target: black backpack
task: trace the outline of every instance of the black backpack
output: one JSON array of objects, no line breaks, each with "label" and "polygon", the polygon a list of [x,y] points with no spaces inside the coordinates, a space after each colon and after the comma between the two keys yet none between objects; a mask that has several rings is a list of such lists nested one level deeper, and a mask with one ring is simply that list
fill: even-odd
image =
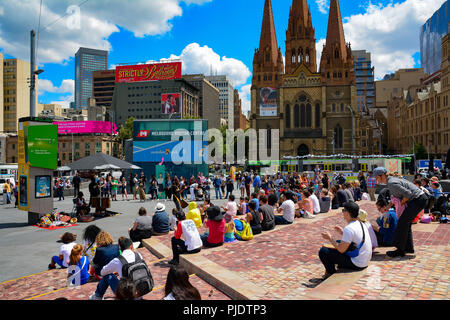
[{"label": "black backpack", "polygon": [[122,278],[126,278],[134,282],[136,286],[138,297],[144,296],[152,291],[154,283],[151,273],[147,265],[143,259],[138,255],[140,254],[135,253],[135,262],[129,263],[122,255],[118,257],[122,264]]}]

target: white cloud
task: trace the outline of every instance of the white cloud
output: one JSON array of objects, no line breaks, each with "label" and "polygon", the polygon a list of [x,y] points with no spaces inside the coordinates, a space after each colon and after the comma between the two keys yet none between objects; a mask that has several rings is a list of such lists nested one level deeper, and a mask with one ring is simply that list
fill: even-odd
[{"label": "white cloud", "polygon": [[223,75],[227,75],[234,86],[239,86],[247,83],[247,79],[252,75],[249,69],[242,61],[233,58],[221,57],[219,54],[215,53],[213,49],[205,45],[201,47],[198,43],[191,43],[183,49],[182,53],[179,56],[172,54],[169,59],[180,59],[183,63],[183,74],[191,74],[200,73],[208,75],[213,71],[213,74]]},{"label": "white cloud", "polygon": [[68,108],[70,107],[70,103],[74,101],[74,97],[73,95],[69,95],[67,96],[58,98],[61,100],[58,100],[50,102],[50,104],[58,104],[60,105],[64,108]]},{"label": "white cloud", "polygon": [[364,14],[355,15],[345,18],[344,28],[346,41],[351,43],[353,50],[366,50],[372,53],[372,63],[375,67],[375,75],[377,79],[381,78],[387,73],[393,72],[401,68],[410,68],[414,67],[415,63],[413,56],[419,50],[420,28],[433,14],[442,4],[444,0],[408,0],[396,4],[390,3],[384,6],[369,3]]},{"label": "white cloud", "polygon": [[59,87],[55,87],[51,81],[49,80],[43,79],[39,79],[39,86],[38,84],[39,95],[46,93],[69,93],[74,94],[74,80],[70,79],[66,79],[62,81],[61,85]]},{"label": "white cloud", "polygon": [[320,65],[323,48],[326,42],[326,39],[321,39],[317,41],[316,42],[316,60],[318,71],[320,70]]},{"label": "white cloud", "polygon": [[251,109],[251,85],[249,84],[241,87],[239,91],[239,95],[241,100],[242,106],[242,113],[247,116],[248,113]]},{"label": "white cloud", "polygon": [[[63,63],[73,57],[79,47],[89,47],[107,50],[112,49],[108,39],[110,35],[119,31],[118,25],[132,32],[137,37],[143,37],[149,35],[160,35],[170,31],[172,27],[171,20],[182,15],[181,3],[201,5],[212,0],[134,0],[131,6],[129,1],[115,0],[103,0],[89,1],[77,10],[70,6],[66,1],[54,0],[43,1],[41,21],[41,31],[39,35],[39,42],[38,63]],[[4,52],[20,59],[29,60],[29,31],[37,28],[40,0],[9,0],[2,2],[2,13],[4,13],[0,22],[0,46]],[[68,11],[69,6],[75,10]]]},{"label": "white cloud", "polygon": [[316,0],[316,3],[318,7],[318,10],[323,14],[327,14],[329,9],[329,0]]}]

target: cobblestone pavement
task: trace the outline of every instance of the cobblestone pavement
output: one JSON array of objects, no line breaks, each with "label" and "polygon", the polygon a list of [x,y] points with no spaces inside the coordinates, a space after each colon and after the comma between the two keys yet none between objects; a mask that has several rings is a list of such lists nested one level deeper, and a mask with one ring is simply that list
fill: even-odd
[{"label": "cobblestone pavement", "polygon": [[[63,297],[72,300],[88,300],[89,296],[95,292],[97,282],[90,282],[78,288],[68,288],[66,285],[66,270],[58,269],[47,271],[26,277],[0,283],[0,300],[52,300]],[[164,296],[164,287],[166,280],[169,267],[166,259],[158,259],[145,248],[138,250],[142,255],[149,266],[154,280],[154,288],[152,292],[143,297],[146,300],[161,300]],[[199,291],[203,300],[231,300],[227,296],[210,285],[195,275],[190,275],[190,281]],[[105,295],[105,300],[114,300],[114,295],[109,287]]]},{"label": "cobblestone pavement", "polygon": [[[231,243],[218,248],[203,250],[198,254],[262,288],[261,294],[255,298],[266,300],[328,299],[353,300],[375,300],[434,299],[445,300],[449,298],[450,271],[449,267],[450,255],[450,234],[448,224],[413,224],[415,254],[399,258],[390,258],[385,256],[385,252],[391,248],[377,248],[367,269],[358,273],[338,273],[319,285],[315,284],[309,280],[322,277],[324,269],[318,257],[319,248],[325,243],[320,234],[325,231],[333,232],[334,225],[344,226],[345,223],[339,209],[330,213],[318,215],[314,220],[296,219],[293,225],[279,226],[274,230],[258,235],[251,241]],[[85,299],[94,292],[96,283],[88,283],[79,290],[65,289],[65,275],[63,270],[53,270],[26,278],[0,283],[0,299],[53,299],[59,297],[66,297],[72,299]],[[168,269],[165,260],[159,260],[145,249],[140,249],[151,269],[155,282],[155,290],[145,299],[161,299],[163,295],[163,287]],[[190,281],[200,290],[203,299],[229,299],[226,295],[205,282],[194,274]],[[374,203],[362,201],[359,206],[368,212],[369,220],[374,222],[378,215]],[[156,238],[162,243],[170,248],[171,234]],[[340,279],[331,291],[329,287],[336,278]],[[106,299],[112,299],[112,292],[108,291]]]},{"label": "cobblestone pavement", "polygon": [[[328,231],[336,236],[333,230],[334,225],[346,226],[339,209],[331,213],[319,215],[313,220],[296,219],[292,226],[278,226],[275,230],[256,236],[252,241],[231,243],[218,248],[202,250],[200,254],[219,265],[264,289],[259,298],[273,300],[310,299],[309,293],[315,292],[314,298],[326,291],[326,281],[318,285],[310,281],[323,275],[324,269],[318,257],[318,252],[322,245],[327,243],[321,236],[321,232]],[[399,258],[389,258],[384,253],[392,248],[375,248],[372,260],[362,276],[354,280],[350,278],[338,286],[340,293],[333,298],[346,300],[353,299],[449,299],[450,271],[449,267],[450,255],[450,233],[448,224],[433,223],[428,225],[420,224],[413,225],[415,254]],[[369,220],[374,222],[379,215],[374,204],[367,201],[360,201],[360,207],[368,212]],[[157,238],[169,248],[171,235]],[[343,273],[338,273],[341,278]]]}]

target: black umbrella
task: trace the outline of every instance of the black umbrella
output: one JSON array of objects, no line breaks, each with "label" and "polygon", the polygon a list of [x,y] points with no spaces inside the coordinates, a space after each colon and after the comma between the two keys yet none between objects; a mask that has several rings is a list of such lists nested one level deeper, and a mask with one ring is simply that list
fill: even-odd
[{"label": "black umbrella", "polygon": [[141,169],[141,168],[130,163],[114,157],[101,153],[97,153],[97,154],[83,158],[77,161],[71,163],[66,166],[70,167],[73,170],[99,170],[103,169],[108,170],[106,169],[129,170],[133,170],[133,169],[137,170]]}]

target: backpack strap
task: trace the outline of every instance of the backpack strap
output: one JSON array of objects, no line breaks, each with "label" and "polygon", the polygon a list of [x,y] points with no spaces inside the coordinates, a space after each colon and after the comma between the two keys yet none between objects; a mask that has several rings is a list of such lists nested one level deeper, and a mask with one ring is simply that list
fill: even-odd
[{"label": "backpack strap", "polygon": [[126,278],[127,276],[128,278],[128,274],[127,270],[126,265],[129,264],[127,260],[121,255],[120,255],[117,257],[122,264],[122,277]]},{"label": "backpack strap", "polygon": [[359,249],[364,245],[365,241],[365,234],[362,222],[360,220],[359,222],[361,225],[362,230],[363,234],[363,238],[361,244],[360,244],[358,249]]}]

